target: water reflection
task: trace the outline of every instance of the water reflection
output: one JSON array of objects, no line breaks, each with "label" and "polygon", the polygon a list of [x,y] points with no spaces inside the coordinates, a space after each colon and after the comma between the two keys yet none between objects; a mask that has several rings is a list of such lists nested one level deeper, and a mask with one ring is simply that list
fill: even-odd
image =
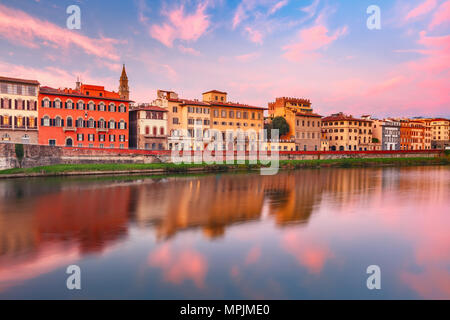
[{"label": "water reflection", "polygon": [[[74,262],[91,270],[90,286],[79,296],[95,298],[310,298],[450,298],[450,262],[449,171],[447,167],[307,170],[282,173],[274,177],[251,174],[229,174],[192,177],[152,178],[97,178],[0,181],[0,297],[73,298],[64,286],[64,268]],[[383,283],[390,284],[380,293],[369,292],[365,287],[365,268],[371,264],[381,265],[383,272]],[[40,291],[29,290],[39,285]]]}]

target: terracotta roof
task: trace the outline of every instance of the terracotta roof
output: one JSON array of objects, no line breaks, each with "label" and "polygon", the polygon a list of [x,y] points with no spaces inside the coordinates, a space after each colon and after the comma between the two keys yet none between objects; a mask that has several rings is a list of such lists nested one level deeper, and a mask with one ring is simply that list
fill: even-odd
[{"label": "terracotta roof", "polygon": [[300,116],[313,117],[317,117],[322,118],[324,117],[320,115],[315,113],[296,113],[296,116]]},{"label": "terracotta roof", "polygon": [[39,94],[44,94],[59,95],[72,97],[83,98],[93,99],[104,100],[120,101],[125,102],[132,102],[134,101],[130,100],[119,98],[108,96],[98,96],[86,95],[77,90],[69,89],[67,91],[59,89],[51,88],[52,87],[42,86],[44,87],[40,87],[40,91]]},{"label": "terracotta roof", "polygon": [[204,94],[211,93],[226,94],[228,93],[216,90],[209,90],[211,91],[204,92],[202,95]]},{"label": "terracotta roof", "polygon": [[190,105],[205,106],[209,106],[209,104],[198,100],[190,100],[186,99],[182,99],[180,100],[182,105]]},{"label": "terracotta roof", "polygon": [[253,109],[257,109],[266,110],[268,109],[264,107],[245,105],[246,104],[233,103],[229,102],[225,103],[219,102],[211,102],[209,103],[211,106],[228,107],[242,108]]},{"label": "terracotta roof", "polygon": [[142,105],[143,106],[138,106],[131,109],[130,108],[130,112],[137,111],[155,111],[164,112],[168,112],[168,110],[164,108],[162,108],[158,106]]},{"label": "terracotta roof", "polygon": [[355,121],[368,122],[372,122],[372,121],[364,119],[360,119],[345,115],[331,115],[333,116],[329,116],[322,119],[322,122],[337,121]]},{"label": "terracotta roof", "polygon": [[0,81],[9,82],[25,84],[30,84],[37,85],[41,84],[39,82],[35,80],[31,80],[21,79],[16,78],[2,77],[0,75]]}]

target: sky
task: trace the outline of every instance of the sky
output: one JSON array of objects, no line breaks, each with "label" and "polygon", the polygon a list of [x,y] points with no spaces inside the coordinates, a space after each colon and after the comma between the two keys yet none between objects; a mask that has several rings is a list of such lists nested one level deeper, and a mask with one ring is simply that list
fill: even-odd
[{"label": "sky", "polygon": [[[267,103],[281,96],[310,98],[315,112],[325,116],[339,111],[356,116],[370,114],[377,118],[392,116],[417,116],[450,117],[450,0],[207,0],[140,0],[118,1],[94,0],[16,0],[12,1],[0,0],[0,75],[38,80],[43,85],[55,87],[74,87],[76,79],[79,75],[83,83],[102,85],[108,90],[117,90],[122,64],[126,64],[132,99],[137,102],[150,102],[155,99],[157,89],[174,90],[186,99],[201,99],[201,93],[213,89],[228,92],[229,101],[267,107]],[[69,17],[65,10],[71,5],[79,5],[81,12],[81,30],[70,30],[65,23]],[[371,4],[380,7],[381,30],[369,30],[367,9]]]}]

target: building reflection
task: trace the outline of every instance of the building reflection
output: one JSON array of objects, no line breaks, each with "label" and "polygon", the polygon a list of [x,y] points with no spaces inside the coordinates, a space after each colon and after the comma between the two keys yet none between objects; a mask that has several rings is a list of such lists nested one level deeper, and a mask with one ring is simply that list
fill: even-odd
[{"label": "building reflection", "polygon": [[[0,274],[5,267],[43,256],[38,253],[49,245],[58,244],[62,251],[68,246],[82,255],[101,252],[113,245],[126,239],[130,225],[135,224],[142,229],[154,231],[157,239],[162,240],[170,238],[185,230],[201,230],[208,239],[222,238],[230,226],[262,219],[262,212],[266,210],[269,218],[279,227],[295,224],[307,224],[325,201],[342,210],[350,210],[357,200],[357,208],[364,204],[369,208],[374,201],[389,201],[389,194],[394,190],[420,189],[428,197],[444,197],[446,186],[442,179],[425,178],[430,170],[415,168],[414,174],[422,175],[421,179],[408,174],[408,169],[368,169],[329,169],[283,172],[275,176],[261,176],[257,174],[237,174],[209,175],[202,177],[181,177],[156,180],[147,178],[142,181],[114,182],[107,183],[57,180],[53,181],[4,181],[0,183]],[[435,175],[443,174],[433,168]]]}]

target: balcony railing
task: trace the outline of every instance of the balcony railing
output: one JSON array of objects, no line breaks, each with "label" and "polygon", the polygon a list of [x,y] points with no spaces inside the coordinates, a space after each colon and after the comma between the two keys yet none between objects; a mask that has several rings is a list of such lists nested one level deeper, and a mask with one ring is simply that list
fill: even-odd
[{"label": "balcony railing", "polygon": [[76,132],[77,130],[77,128],[75,127],[64,127],[63,130],[65,132],[69,132],[67,131],[72,132]]}]

